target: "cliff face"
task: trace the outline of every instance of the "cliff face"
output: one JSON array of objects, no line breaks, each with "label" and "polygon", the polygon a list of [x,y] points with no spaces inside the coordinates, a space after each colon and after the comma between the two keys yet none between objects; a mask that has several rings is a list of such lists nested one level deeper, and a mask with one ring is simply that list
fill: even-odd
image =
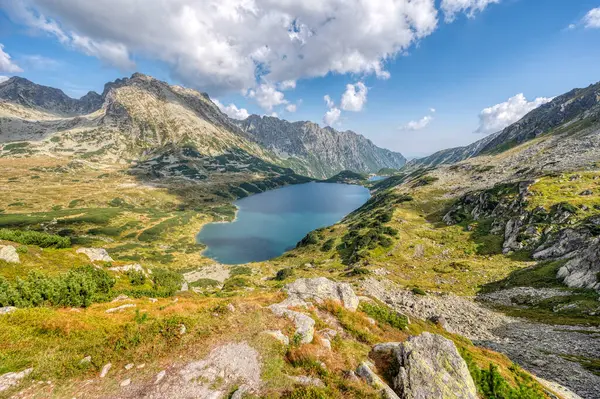
[{"label": "cliff face", "polygon": [[405,164],[406,160],[401,154],[377,147],[369,140],[363,136],[350,131],[340,132],[328,127],[323,129],[313,122],[299,122],[291,123],[287,121],[272,117],[253,115],[245,120],[235,122],[251,139],[285,159],[300,172],[304,172],[312,177],[323,178],[328,178],[344,170],[366,173],[374,173],[383,168],[399,168]]}]

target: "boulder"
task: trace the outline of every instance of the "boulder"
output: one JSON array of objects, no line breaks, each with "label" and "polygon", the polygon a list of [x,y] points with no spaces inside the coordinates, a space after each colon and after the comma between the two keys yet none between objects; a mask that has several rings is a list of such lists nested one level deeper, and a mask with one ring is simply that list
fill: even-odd
[{"label": "boulder", "polygon": [[20,263],[20,259],[15,247],[10,245],[0,245],[0,260],[2,260],[9,263]]},{"label": "boulder", "polygon": [[100,374],[100,378],[105,378],[112,367],[112,364],[110,363],[108,363],[102,367]]},{"label": "boulder", "polygon": [[0,375],[0,393],[18,384],[34,370],[30,368],[19,372],[12,372]]},{"label": "boulder", "polygon": [[315,321],[309,316],[299,312],[288,309],[284,304],[277,304],[269,306],[269,309],[275,314],[280,317],[285,317],[293,321],[294,325],[296,326],[296,330],[295,334],[300,335],[300,343],[312,343],[314,336],[314,331]]},{"label": "boulder", "polygon": [[112,262],[113,260],[105,249],[101,248],[79,248],[75,253],[81,253],[87,256],[91,262],[101,261],[106,262]]},{"label": "boulder", "polygon": [[264,333],[274,338],[286,346],[289,345],[289,338],[285,335],[279,330],[267,330],[269,331],[264,331]]},{"label": "boulder", "polygon": [[110,313],[121,312],[125,310],[126,309],[136,307],[136,305],[134,304],[126,304],[118,307],[112,308],[106,310],[105,313]]},{"label": "boulder", "polygon": [[357,367],[356,374],[364,379],[368,383],[375,388],[379,390],[383,398],[388,399],[400,399],[398,395],[374,372],[373,373],[371,366],[373,365],[369,362],[363,362]]},{"label": "boulder", "polygon": [[588,247],[580,252],[573,258],[567,262],[564,266],[560,268],[557,274],[557,278],[563,281],[567,286],[575,288],[584,288],[600,290],[600,283],[599,279],[600,273],[600,239],[597,238],[591,241]]},{"label": "boulder", "polygon": [[292,283],[286,285],[284,289],[290,297],[299,299],[304,301],[311,300],[321,303],[326,300],[332,300],[341,302],[344,307],[355,312],[359,304],[359,300],[351,286],[346,283],[338,283],[323,277],[318,278],[307,278],[299,279]]},{"label": "boulder", "polygon": [[130,265],[118,266],[109,268],[110,271],[119,272],[123,272],[136,271],[141,272],[145,274],[147,274],[146,270],[143,268],[141,264],[128,264]]},{"label": "boulder", "polygon": [[17,310],[17,308],[13,306],[8,306],[4,307],[0,307],[0,315],[3,315],[12,313]]},{"label": "boulder", "polygon": [[466,363],[459,353],[453,342],[439,335],[425,332],[418,336],[411,337],[394,349],[399,372],[394,381],[395,392],[403,399],[478,399],[476,388]]}]

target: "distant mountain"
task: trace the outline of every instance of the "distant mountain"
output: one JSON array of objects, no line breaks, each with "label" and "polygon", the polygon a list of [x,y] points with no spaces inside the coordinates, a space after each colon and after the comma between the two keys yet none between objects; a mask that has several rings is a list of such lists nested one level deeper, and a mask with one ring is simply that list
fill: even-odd
[{"label": "distant mountain", "polygon": [[425,167],[432,167],[443,164],[450,164],[481,155],[500,153],[523,143],[545,135],[562,133],[568,130],[578,131],[585,127],[598,123],[600,119],[600,82],[583,89],[576,89],[555,98],[551,101],[530,112],[517,122],[466,147],[460,147],[443,150],[426,157],[410,161],[406,164],[404,171],[412,170]]},{"label": "distant mountain", "polygon": [[[328,178],[343,170],[359,172],[375,172],[383,167],[400,168],[406,161],[401,154],[379,148],[362,136],[350,131],[340,132],[330,128],[322,128],[311,122],[290,123],[276,118],[253,116],[242,122],[227,118],[212,101],[207,94],[178,86],[174,86],[137,72],[130,78],[119,79],[106,84],[102,94],[91,92],[80,99],[72,99],[60,90],[35,84],[26,79],[14,77],[0,84],[0,142],[29,141],[33,143],[28,147],[5,155],[25,156],[40,152],[116,161],[146,159],[167,150],[171,156],[178,153],[177,148],[190,148],[199,156],[213,157],[245,154],[236,162],[229,158],[228,167],[222,166],[222,170],[237,170],[239,165],[248,165],[248,157],[285,168],[290,168],[297,173],[316,178]],[[203,175],[199,172],[190,175]]]},{"label": "distant mountain", "polygon": [[379,148],[363,136],[351,131],[340,132],[329,127],[323,128],[312,122],[291,122],[267,116],[252,115],[244,120],[235,122],[251,139],[273,152],[278,156],[288,161],[290,166],[299,172],[318,178],[328,178],[342,171],[347,170],[362,173],[374,173],[383,168],[391,168],[398,169],[405,164],[406,160],[402,154]]}]

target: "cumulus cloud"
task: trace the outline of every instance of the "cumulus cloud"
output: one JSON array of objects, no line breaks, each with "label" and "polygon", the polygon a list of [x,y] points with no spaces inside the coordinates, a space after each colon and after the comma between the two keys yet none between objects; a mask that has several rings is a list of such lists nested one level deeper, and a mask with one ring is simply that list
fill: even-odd
[{"label": "cumulus cloud", "polygon": [[583,23],[586,28],[600,28],[600,7],[593,9],[589,11],[583,19]]},{"label": "cumulus cloud", "polygon": [[285,107],[285,108],[287,112],[293,113],[297,111],[297,105],[295,104],[290,104]]},{"label": "cumulus cloud", "polygon": [[170,67],[172,75],[188,86],[203,89],[214,95],[227,91],[254,89],[256,81],[289,82],[278,88],[291,87],[290,82],[303,78],[321,77],[330,73],[372,75],[382,78],[390,77],[384,64],[436,30],[438,21],[435,0],[311,0],[301,1],[281,0],[181,0],[161,1],[111,0],[78,1],[66,0],[0,0],[0,5],[11,18],[18,23],[56,38],[61,43],[119,68],[130,69],[135,66],[133,59],[137,56],[161,61]]},{"label": "cumulus cloud", "polygon": [[272,111],[274,107],[289,103],[285,98],[285,94],[277,90],[272,84],[264,83],[259,85],[254,89],[248,91],[248,97],[255,99],[262,108],[267,111]]},{"label": "cumulus cloud", "polygon": [[338,123],[339,119],[340,119],[341,113],[340,109],[334,107],[328,110],[323,118],[323,123],[327,126],[333,126]]},{"label": "cumulus cloud", "polygon": [[11,73],[18,73],[23,71],[19,66],[14,63],[11,57],[8,53],[4,52],[4,46],[0,43],[0,72]]},{"label": "cumulus cloud", "polygon": [[281,81],[278,85],[278,89],[286,91],[285,90],[295,89],[296,87],[296,81],[294,80],[286,80],[282,82]]},{"label": "cumulus cloud", "polygon": [[479,116],[479,126],[476,132],[487,134],[499,131],[520,119],[528,113],[538,107],[552,100],[552,98],[539,97],[531,101],[527,100],[524,94],[520,93],[510,98],[505,102],[483,109]]},{"label": "cumulus cloud", "polygon": [[401,130],[417,131],[423,129],[429,125],[433,119],[433,117],[429,115],[422,117],[421,119],[408,122],[407,124],[401,127]]},{"label": "cumulus cloud", "polygon": [[444,13],[446,22],[453,22],[457,14],[464,12],[470,18],[474,17],[477,12],[482,12],[489,4],[496,4],[500,2],[500,0],[442,0],[441,4],[441,8]]},{"label": "cumulus cloud", "polygon": [[362,110],[364,105],[367,101],[367,96],[368,88],[361,82],[354,84],[349,84],[346,86],[346,90],[342,96],[341,103],[341,108],[346,111],[350,111],[357,112]]},{"label": "cumulus cloud", "polygon": [[8,80],[10,78],[6,76],[0,76],[0,83],[2,83]]},{"label": "cumulus cloud", "polygon": [[212,99],[213,103],[215,103],[220,110],[231,118],[236,119],[242,120],[248,118],[249,114],[247,110],[243,108],[239,108],[234,104],[232,103],[226,106],[216,99]]},{"label": "cumulus cloud", "polygon": [[341,110],[336,106],[334,102],[329,95],[325,95],[324,100],[326,104],[329,109],[326,113],[323,118],[323,123],[327,126],[333,126],[338,123],[341,116]]}]

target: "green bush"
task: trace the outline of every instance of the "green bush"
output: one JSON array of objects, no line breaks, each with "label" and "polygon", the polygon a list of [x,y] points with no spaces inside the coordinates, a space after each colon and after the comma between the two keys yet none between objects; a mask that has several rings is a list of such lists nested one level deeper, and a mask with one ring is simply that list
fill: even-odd
[{"label": "green bush", "polygon": [[35,245],[44,248],[67,248],[71,246],[71,242],[70,238],[41,232],[3,229],[0,229],[0,239],[3,240],[11,241],[25,245]]},{"label": "green bush", "polygon": [[145,274],[141,271],[137,270],[130,270],[126,273],[129,279],[131,285],[139,286],[145,284],[146,280],[146,278]]},{"label": "green bush", "polygon": [[252,269],[246,266],[239,266],[231,269],[230,274],[231,276],[248,275],[252,275]]},{"label": "green bush", "polygon": [[280,270],[276,273],[275,280],[280,281],[286,280],[288,278],[294,275],[294,273],[293,269],[289,268],[285,268]]},{"label": "green bush", "polygon": [[190,287],[207,288],[216,287],[220,285],[220,282],[216,280],[206,278],[202,278],[189,284]]},{"label": "green bush", "polygon": [[22,254],[28,253],[28,247],[24,245],[23,245],[16,248],[16,252]]},{"label": "green bush", "polygon": [[319,242],[319,238],[317,233],[313,231],[313,232],[308,233],[300,242],[298,242],[296,247],[299,248],[305,247],[310,245],[314,245],[318,243]]},{"label": "green bush", "polygon": [[398,329],[405,329],[408,325],[408,318],[405,316],[385,306],[377,305],[379,304],[365,302],[360,304],[360,310],[362,311],[380,323],[384,323]]},{"label": "green bush", "polygon": [[164,291],[170,295],[180,290],[183,282],[183,276],[180,274],[174,271],[161,268],[157,268],[152,270],[152,279],[156,290]]},{"label": "green bush", "polygon": [[104,271],[91,266],[87,266],[72,270],[60,276],[52,277],[43,274],[37,271],[31,271],[25,279],[18,278],[13,282],[11,282],[0,276],[0,306],[33,307],[43,306],[88,307],[93,301],[109,294],[115,283],[114,279]]},{"label": "green bush", "polygon": [[224,291],[233,291],[250,286],[251,286],[251,282],[249,279],[242,277],[233,277],[225,281],[223,288]]},{"label": "green bush", "polygon": [[412,290],[412,293],[416,295],[422,295],[424,296],[428,294],[422,289],[418,287],[414,287]]},{"label": "green bush", "polygon": [[322,252],[326,252],[330,251],[333,248],[335,241],[334,239],[329,239],[322,245],[321,250]]}]

